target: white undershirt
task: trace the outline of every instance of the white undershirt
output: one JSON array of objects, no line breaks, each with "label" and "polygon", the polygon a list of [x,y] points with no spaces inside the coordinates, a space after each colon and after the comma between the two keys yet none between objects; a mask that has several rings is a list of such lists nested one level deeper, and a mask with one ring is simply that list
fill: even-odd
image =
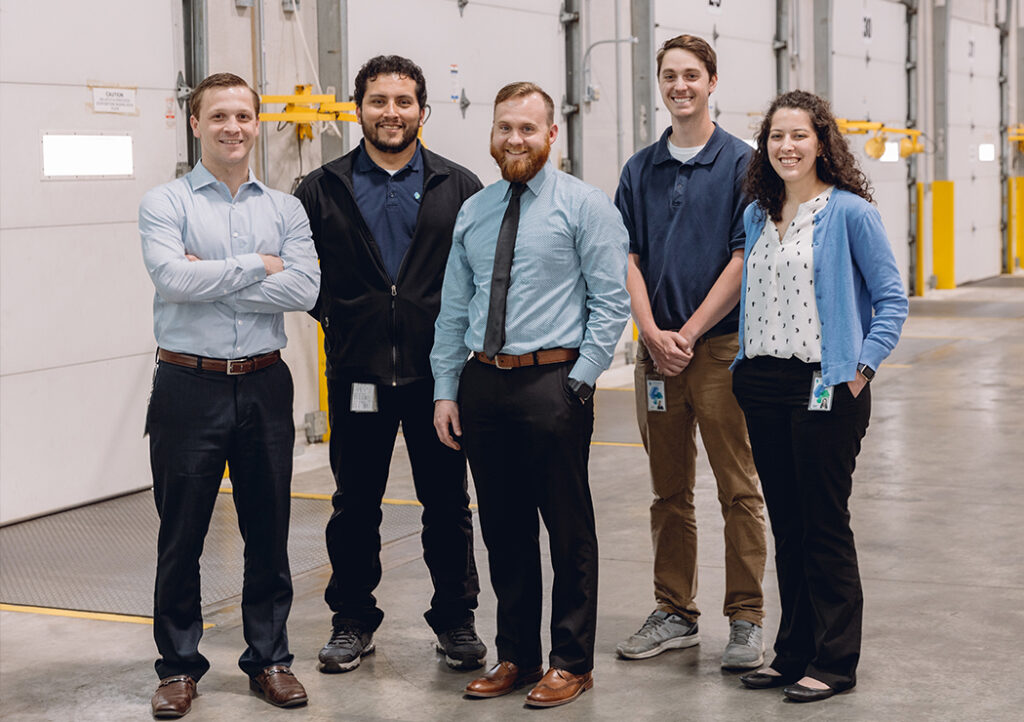
[{"label": "white undershirt", "polygon": [[783,358],[794,357],[808,363],[821,362],[821,328],[815,297],[813,265],[814,216],[826,206],[833,189],[831,185],[813,199],[800,205],[794,218],[781,240],[775,223],[767,219],[761,234],[747,258],[747,281],[744,320],[744,356],[768,356]]},{"label": "white undershirt", "polygon": [[672,157],[681,163],[684,163],[697,155],[706,146],[702,145],[691,147],[680,147],[675,145],[668,139],[666,139],[668,150]]}]

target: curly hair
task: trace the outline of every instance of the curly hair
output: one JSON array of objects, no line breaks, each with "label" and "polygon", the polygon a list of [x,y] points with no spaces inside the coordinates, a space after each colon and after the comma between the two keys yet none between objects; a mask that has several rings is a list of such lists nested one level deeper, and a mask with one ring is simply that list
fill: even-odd
[{"label": "curly hair", "polygon": [[770,105],[756,135],[756,147],[750,158],[743,189],[776,222],[780,220],[785,197],[785,185],[770,164],[767,147],[773,117],[778,110],[784,108],[802,110],[808,114],[823,151],[816,161],[816,174],[821,181],[860,196],[869,202],[873,202],[872,190],[866,177],[859,167],[857,161],[839,130],[828,101],[810,92],[795,90],[777,96]]},{"label": "curly hair", "polygon": [[354,84],[354,100],[357,107],[361,108],[363,98],[365,94],[368,82],[375,80],[381,75],[394,74],[411,79],[415,82],[417,102],[420,108],[426,108],[427,95],[424,75],[422,69],[411,60],[397,55],[379,55],[370,59],[361,67],[356,76]]}]

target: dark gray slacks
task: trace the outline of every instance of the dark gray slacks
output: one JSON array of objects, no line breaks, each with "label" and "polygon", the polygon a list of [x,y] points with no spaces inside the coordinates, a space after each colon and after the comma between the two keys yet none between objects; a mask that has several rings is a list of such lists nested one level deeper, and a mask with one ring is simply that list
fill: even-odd
[{"label": "dark gray slacks", "polygon": [[734,373],[734,391],[746,418],[754,459],[760,477],[775,542],[775,557],[782,611],[772,667],[787,677],[811,676],[840,691],[855,686],[861,645],[863,597],[848,504],[856,458],[869,423],[871,403],[870,384],[854,399],[845,383],[835,387],[831,412],[807,410],[814,365],[792,358],[757,357],[741,361]]},{"label": "dark gray slacks", "polygon": [[471,359],[464,368],[460,381],[459,402],[464,446],[476,486],[482,533],[488,550],[491,581],[498,601],[496,644],[499,658],[529,669],[542,664],[541,623],[542,587],[538,512],[547,529],[553,570],[550,665],[579,675],[593,669],[597,606],[598,548],[588,473],[589,448],[593,427],[593,399],[582,405],[566,385],[572,362],[503,370]]},{"label": "dark gray slacks", "polygon": [[154,665],[160,678],[185,673],[197,680],[209,669],[209,661],[197,650],[202,633],[199,562],[225,465],[229,464],[239,528],[245,544],[242,602],[243,633],[247,646],[239,660],[239,667],[252,677],[271,664],[291,665],[286,626],[293,595],[287,551],[294,430],[292,415],[293,385],[287,365],[281,361],[262,370],[239,376],[185,368],[160,362],[156,371],[147,419],[155,500],[160,522],[154,608],[154,635],[160,657]]}]

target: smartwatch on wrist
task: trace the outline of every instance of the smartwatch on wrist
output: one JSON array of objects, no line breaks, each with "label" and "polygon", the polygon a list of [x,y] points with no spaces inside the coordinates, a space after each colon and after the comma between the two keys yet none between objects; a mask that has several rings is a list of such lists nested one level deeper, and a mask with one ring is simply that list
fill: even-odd
[{"label": "smartwatch on wrist", "polygon": [[875,375],[875,371],[870,367],[866,364],[860,363],[857,368],[857,371],[863,375],[869,382],[872,381]]},{"label": "smartwatch on wrist", "polygon": [[567,383],[571,391],[579,398],[581,402],[586,402],[594,395],[594,388],[590,385],[577,379],[569,378]]}]

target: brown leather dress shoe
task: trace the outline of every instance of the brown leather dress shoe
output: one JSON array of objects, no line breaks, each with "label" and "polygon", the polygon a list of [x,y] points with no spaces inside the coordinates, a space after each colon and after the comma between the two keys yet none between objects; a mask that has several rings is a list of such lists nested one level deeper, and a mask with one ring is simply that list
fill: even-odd
[{"label": "brown leather dress shoe", "polygon": [[551,707],[566,704],[576,699],[585,691],[593,687],[593,680],[592,671],[579,675],[575,675],[565,670],[551,668],[527,696],[526,705],[536,707]]},{"label": "brown leather dress shoe", "polygon": [[487,698],[505,695],[520,687],[538,681],[542,675],[542,670],[540,666],[526,670],[521,670],[516,664],[506,661],[499,662],[486,673],[468,684],[465,690],[465,694],[470,697]]},{"label": "brown leather dress shoe", "polygon": [[308,700],[306,692],[302,685],[296,678],[288,666],[282,665],[273,665],[262,670],[256,677],[250,678],[250,688],[257,693],[262,694],[269,703],[279,707],[293,707],[306,704]]},{"label": "brown leather dress shoe", "polygon": [[152,712],[155,718],[181,718],[190,711],[192,699],[196,696],[196,681],[187,675],[175,675],[161,679],[160,683],[151,700]]}]

